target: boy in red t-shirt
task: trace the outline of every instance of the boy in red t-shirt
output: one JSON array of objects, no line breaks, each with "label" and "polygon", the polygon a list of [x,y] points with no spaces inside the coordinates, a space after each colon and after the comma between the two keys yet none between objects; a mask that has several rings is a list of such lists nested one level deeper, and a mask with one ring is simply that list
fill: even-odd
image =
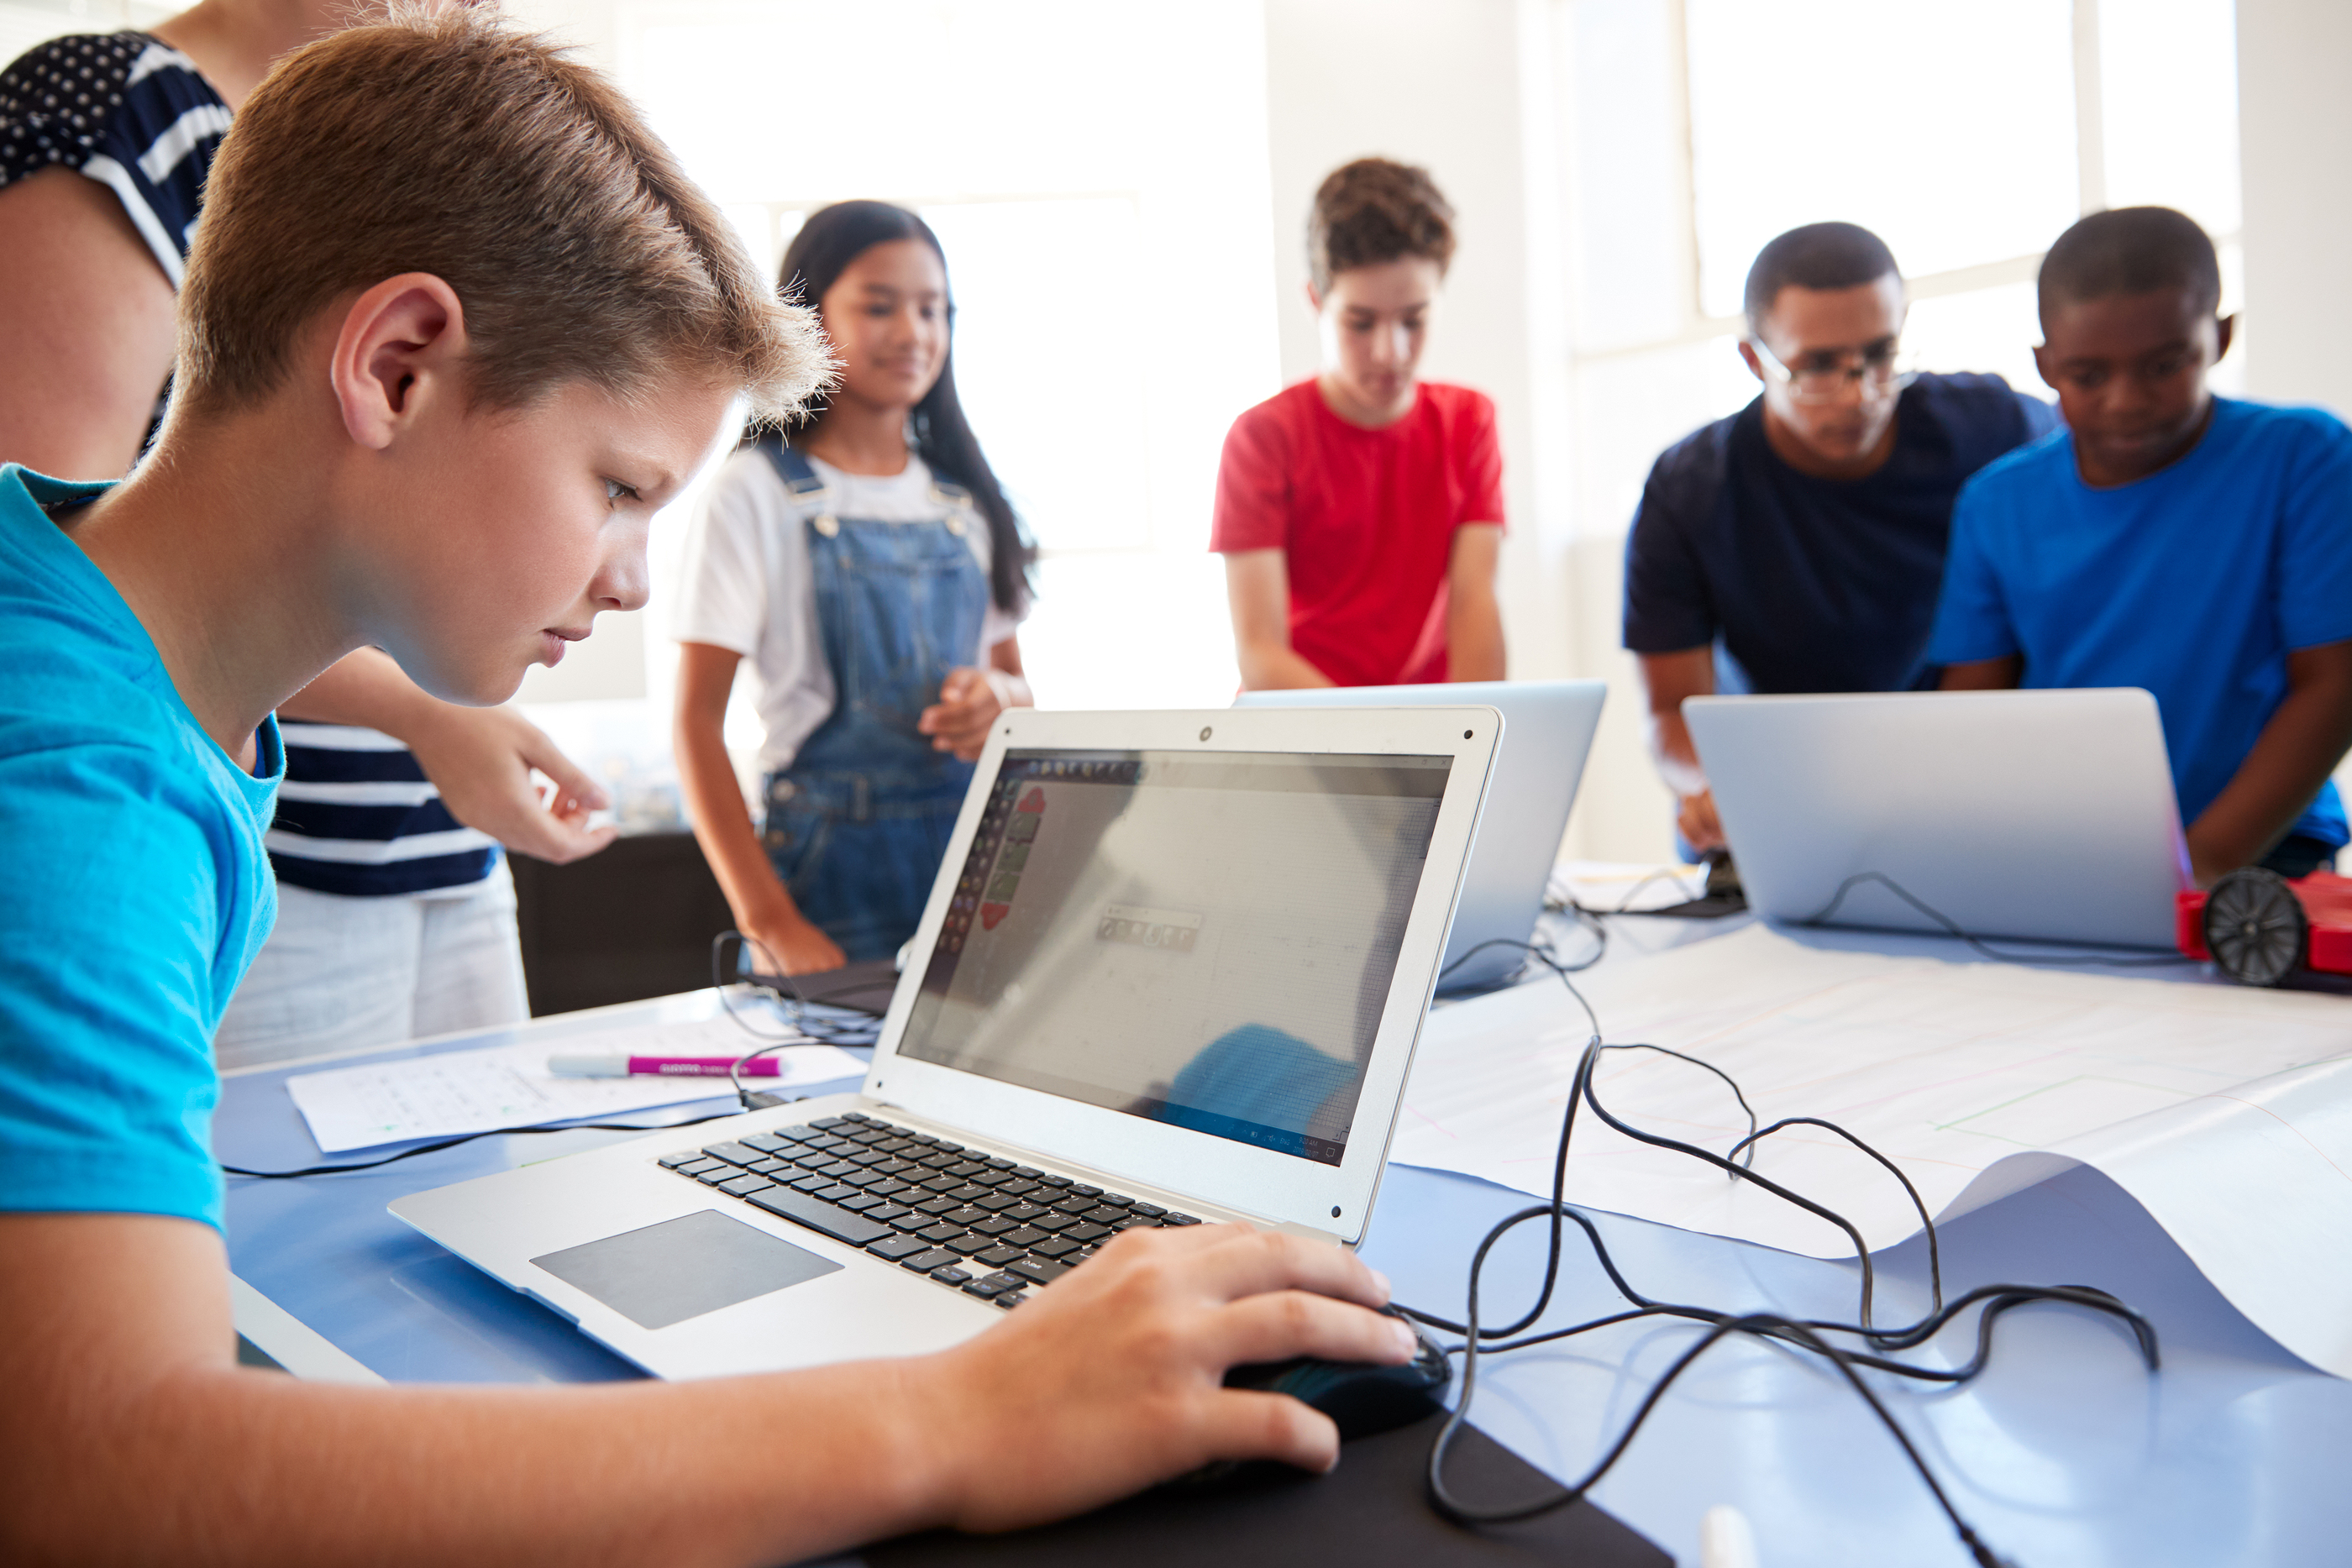
[{"label": "boy in red t-shirt", "polygon": [[1429,314],[1453,251],[1452,209],[1423,169],[1367,158],[1335,170],[1318,190],[1309,221],[1310,300],[1320,319],[1324,370],[1242,414],[1229,433],[1222,458],[1211,549],[1224,555],[1242,684],[1251,689],[1502,679],[1507,670],[1495,580],[1502,526],[1501,462],[1492,400],[1467,388],[1415,380]]}]

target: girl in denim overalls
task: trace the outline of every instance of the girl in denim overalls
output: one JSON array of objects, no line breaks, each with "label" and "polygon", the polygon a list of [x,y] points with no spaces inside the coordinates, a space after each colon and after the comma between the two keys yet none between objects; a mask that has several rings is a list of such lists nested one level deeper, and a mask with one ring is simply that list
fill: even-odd
[{"label": "girl in denim overalls", "polygon": [[[725,465],[692,527],[676,631],[681,648],[677,754],[697,833],[740,928],[793,974],[890,956],[915,931],[989,725],[1005,706],[1030,703],[1015,634],[1034,558],[963,415],[951,375],[946,265],[935,236],[916,214],[878,202],[847,202],[814,213],[793,238],[781,267],[786,287],[818,308],[842,368],[838,386],[787,444],[772,434],[755,439]],[[737,664],[748,657],[758,675],[765,824],[755,831],[721,734]]]}]

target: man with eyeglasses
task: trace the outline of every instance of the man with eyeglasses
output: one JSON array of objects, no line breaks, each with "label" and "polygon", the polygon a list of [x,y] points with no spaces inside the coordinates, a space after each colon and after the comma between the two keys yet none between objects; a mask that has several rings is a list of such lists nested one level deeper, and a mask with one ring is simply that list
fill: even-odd
[{"label": "man with eyeglasses", "polygon": [[1933,684],[1925,658],[1956,497],[1963,481],[1998,456],[2055,428],[2054,411],[1990,375],[1907,374],[1900,367],[1899,342],[1907,300],[1894,256],[1875,235],[1850,223],[1821,223],[1788,231],[1763,247],[1746,279],[1743,361],[1762,383],[1761,394],[1738,413],[1704,427],[1665,452],[1653,467],[1627,544],[1623,643],[1638,658],[1648,697],[1653,754],[1678,800],[1677,828],[1688,851],[1719,852],[1724,843],[1709,792],[1679,710],[1685,698],[1718,692],[1803,693],[1916,689]]}]

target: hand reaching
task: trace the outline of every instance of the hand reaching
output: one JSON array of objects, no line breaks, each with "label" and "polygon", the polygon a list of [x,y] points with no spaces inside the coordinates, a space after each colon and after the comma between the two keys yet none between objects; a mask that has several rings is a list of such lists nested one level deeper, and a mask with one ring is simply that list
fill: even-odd
[{"label": "hand reaching", "polygon": [[1003,684],[1006,678],[1003,672],[965,666],[952,669],[942,683],[940,702],[925,709],[919,717],[918,730],[933,737],[934,749],[951,752],[962,761],[975,761],[984,747],[991,725],[1011,702]]},{"label": "hand reaching", "polygon": [[[490,835],[510,850],[557,864],[582,859],[606,847],[618,833],[614,827],[588,828],[589,813],[608,804],[607,793],[533,725],[509,707],[472,708],[436,702],[427,720],[410,726],[405,738],[451,812],[461,822]],[[552,791],[545,796],[531,773],[534,768],[552,782]]]}]

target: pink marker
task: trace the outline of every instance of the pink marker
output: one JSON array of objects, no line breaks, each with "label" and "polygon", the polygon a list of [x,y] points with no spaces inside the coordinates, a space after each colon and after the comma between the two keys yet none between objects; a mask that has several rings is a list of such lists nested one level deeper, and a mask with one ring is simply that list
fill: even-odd
[{"label": "pink marker", "polygon": [[[593,1055],[551,1055],[547,1070],[553,1075],[604,1078],[641,1075],[727,1077],[738,1059],[728,1057],[677,1057],[596,1054]],[[772,1055],[744,1062],[739,1071],[745,1077],[770,1077],[781,1075],[781,1066]]]}]

